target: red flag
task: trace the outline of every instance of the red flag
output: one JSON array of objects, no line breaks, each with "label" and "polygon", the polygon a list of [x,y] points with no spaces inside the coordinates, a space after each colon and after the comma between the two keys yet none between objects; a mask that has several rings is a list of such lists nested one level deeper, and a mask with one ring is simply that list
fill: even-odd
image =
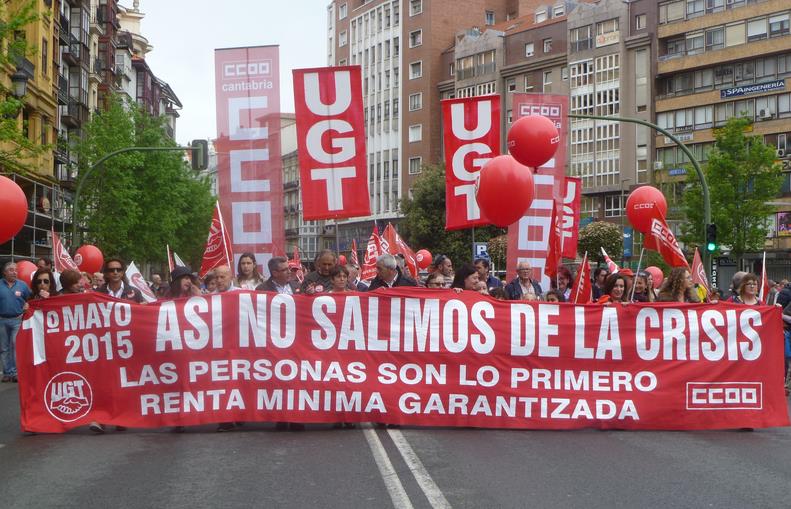
[{"label": "red flag", "polygon": [[231,240],[223,220],[219,202],[216,202],[214,213],[204,253],[200,271],[201,278],[207,273],[217,267],[224,265],[232,267]]},{"label": "red flag", "polygon": [[288,263],[289,270],[296,269],[295,276],[300,283],[304,282],[304,269],[302,265],[299,253],[298,246],[294,246],[293,255],[292,259]]},{"label": "red flag", "polygon": [[561,239],[562,256],[566,258],[576,258],[577,254],[577,250],[581,207],[581,178],[575,177],[566,177],[565,182],[565,189],[563,201],[563,209],[561,217],[561,228],[562,235]]},{"label": "red flag", "polygon": [[376,261],[379,256],[384,253],[381,238],[378,231],[378,228],[375,224],[372,233],[369,239],[360,276],[363,281],[371,280],[376,277]]},{"label": "red flag", "polygon": [[488,224],[486,217],[481,213],[475,197],[476,181],[482,167],[490,159],[499,154],[500,148],[500,97],[496,95],[483,96],[448,100],[442,101],[442,113],[445,126],[444,137],[446,176],[446,229],[451,230]]},{"label": "red flag", "polygon": [[762,273],[761,275],[760,290],[758,298],[761,304],[767,304],[769,292],[770,291],[768,283],[768,279],[766,269],[766,254],[764,250],[763,256]]},{"label": "red flag", "polygon": [[383,234],[384,239],[387,243],[389,247],[389,252],[394,255],[399,253],[403,255],[405,260],[405,265],[409,273],[408,275],[413,278],[417,278],[418,271],[416,255],[412,249],[405,243],[391,223],[388,223]]},{"label": "red flag", "polygon": [[305,220],[367,216],[371,214],[369,196],[366,155],[366,141],[361,70],[361,66],[346,66],[293,70],[298,152],[301,178],[303,214]]},{"label": "red flag", "polygon": [[710,292],[710,290],[706,274],[701,259],[701,257],[697,248],[695,250],[691,271],[693,282],[703,287],[706,291],[707,296]]},{"label": "red flag", "polygon": [[603,247],[601,247],[601,251],[604,257],[605,261],[606,262],[609,274],[613,274],[618,272],[620,270],[618,266],[615,262],[613,262],[606,252]]},{"label": "red flag", "polygon": [[356,239],[352,239],[352,243],[350,257],[352,265],[359,268],[360,267],[358,254],[357,251]]},{"label": "red flag", "polygon": [[644,248],[658,251],[669,265],[673,267],[690,267],[683,253],[675,236],[667,224],[663,216],[661,217],[652,219],[650,230],[645,234],[644,241]]},{"label": "red flag", "polygon": [[558,268],[561,264],[561,237],[562,233],[560,225],[562,220],[560,216],[557,212],[557,202],[553,207],[550,222],[547,257],[544,269],[544,274],[554,279],[557,275]]},{"label": "red flag", "polygon": [[59,237],[53,229],[51,232],[52,239],[53,253],[54,254],[53,259],[54,271],[60,273],[67,269],[80,270],[63,245]]},{"label": "red flag", "polygon": [[583,304],[590,303],[592,299],[592,285],[590,275],[590,268],[589,266],[586,252],[582,262],[578,270],[577,275],[571,288],[571,292],[569,302],[577,304]]}]

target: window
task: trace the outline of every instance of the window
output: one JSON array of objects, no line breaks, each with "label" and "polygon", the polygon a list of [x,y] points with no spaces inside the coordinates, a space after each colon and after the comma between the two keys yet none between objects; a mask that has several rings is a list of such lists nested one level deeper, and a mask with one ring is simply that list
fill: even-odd
[{"label": "window", "polygon": [[417,125],[413,125],[409,126],[408,133],[408,139],[410,143],[422,141],[422,124]]},{"label": "window", "polygon": [[618,18],[614,18],[596,24],[596,31],[597,35],[602,35],[618,31]]},{"label": "window", "polygon": [[686,43],[686,38],[678,38],[676,39],[671,39],[667,41],[667,55],[682,55],[685,53]]},{"label": "window", "polygon": [[345,31],[341,31],[339,35],[338,40],[339,47],[341,47],[346,46],[347,42],[347,32]]},{"label": "window", "polygon": [[527,92],[532,91],[533,87],[530,82],[530,75],[525,75],[524,78],[524,91]]},{"label": "window", "polygon": [[495,23],[495,12],[493,11],[489,10],[485,11],[485,23],[487,26],[496,24]]},{"label": "window", "polygon": [[507,124],[511,124],[513,121],[513,110],[509,109],[506,112],[506,120]]},{"label": "window", "polygon": [[725,29],[725,46],[730,46],[742,44],[746,43],[745,28],[745,24],[742,22],[731,25],[727,25]]},{"label": "window", "polygon": [[410,32],[409,37],[409,47],[412,48],[422,45],[422,31],[421,29]]},{"label": "window", "polygon": [[695,129],[702,129],[711,128],[713,125],[713,107],[712,105],[695,108],[694,113]]},{"label": "window", "polygon": [[757,19],[753,19],[748,21],[747,26],[747,40],[750,41],[760,40],[767,37],[767,18],[759,18]]},{"label": "window", "polygon": [[695,91],[710,90],[713,88],[713,79],[714,73],[713,69],[703,69],[695,72],[694,77],[694,83]]},{"label": "window", "polygon": [[414,111],[422,109],[422,92],[409,95],[409,110]]},{"label": "window", "polygon": [[547,93],[551,92],[552,78],[552,72],[550,71],[544,71],[543,74],[543,93]]},{"label": "window", "polygon": [[540,23],[545,21],[548,19],[548,15],[546,10],[543,9],[535,12],[535,23]]},{"label": "window", "polygon": [[736,101],[734,104],[734,113],[736,117],[745,117],[749,119],[754,119],[755,115],[754,100],[748,99],[749,100]]},{"label": "window", "polygon": [[422,0],[410,0],[410,16],[414,16],[422,13]]},{"label": "window", "polygon": [[623,209],[622,202],[623,195],[611,195],[605,196],[605,217],[620,217]]},{"label": "window", "polygon": [[562,81],[568,81],[569,77],[569,71],[567,66],[563,66],[561,69],[561,77]]},{"label": "window", "polygon": [[706,11],[710,13],[711,12],[718,12],[724,10],[725,6],[725,0],[706,0]]},{"label": "window", "polygon": [[455,63],[453,62],[451,62],[449,66],[449,74],[452,78],[454,76],[455,72]]},{"label": "window", "polygon": [[698,16],[703,15],[705,11],[704,6],[704,0],[687,0],[687,19]]},{"label": "window", "polygon": [[789,34],[789,13],[769,17],[769,36],[772,37]]},{"label": "window", "polygon": [[728,119],[732,118],[734,115],[734,102],[723,103],[715,105],[715,126],[719,127],[725,125]]},{"label": "window", "polygon": [[534,43],[530,42],[525,44],[525,57],[532,57],[534,54]]},{"label": "window", "polygon": [[592,25],[588,25],[574,29],[570,30],[571,51],[582,51],[590,49],[592,46]]},{"label": "window", "polygon": [[422,77],[422,61],[418,61],[410,63],[410,79],[416,79]]},{"label": "window", "polygon": [[557,17],[562,16],[565,14],[565,5],[561,4],[553,7],[553,17]]},{"label": "window", "polygon": [[687,55],[693,55],[703,53],[704,49],[704,32],[694,32],[696,33],[687,34],[686,39],[686,49]]},{"label": "window", "polygon": [[720,27],[705,31],[705,41],[706,51],[718,49],[724,47],[724,41],[725,33],[723,27]]},{"label": "window", "polygon": [[677,131],[684,131],[692,129],[694,120],[693,115],[693,111],[690,107],[689,109],[677,110],[674,115],[675,129]]},{"label": "window", "polygon": [[548,38],[543,40],[543,49],[544,53],[548,53],[551,52],[552,48],[552,38]]},{"label": "window", "polygon": [[645,29],[647,25],[646,14],[640,14],[635,16],[635,30],[640,30]]},{"label": "window", "polygon": [[777,61],[776,57],[773,56],[762,59],[757,60],[755,63],[755,73],[756,79],[769,78],[774,78],[776,75],[776,67]]},{"label": "window", "polygon": [[341,59],[338,64],[339,66],[343,66],[347,65],[347,60],[345,59]]},{"label": "window", "polygon": [[659,5],[659,23],[663,24],[683,19],[685,14],[685,5],[683,0],[675,0],[670,2],[666,2]]},{"label": "window", "polygon": [[776,96],[768,96],[764,97],[756,98],[755,102],[756,120],[760,121],[765,120],[769,120],[775,117],[776,113]]},{"label": "window", "polygon": [[777,97],[778,107],[777,111],[779,117],[791,117],[791,94],[782,94]]},{"label": "window", "polygon": [[508,92],[512,92],[516,91],[516,79],[514,78],[510,78],[506,80],[506,88]]},{"label": "window", "polygon": [[339,5],[339,12],[338,19],[341,20],[346,18],[347,16],[347,5],[346,3]]},{"label": "window", "polygon": [[421,173],[422,159],[421,157],[410,157],[409,160],[409,174],[413,175]]},{"label": "window", "polygon": [[[45,78],[48,74],[48,68],[50,64],[48,56],[48,41],[46,38],[42,38],[41,54],[42,58],[42,65],[41,63],[42,74]],[[98,69],[95,70],[98,71]]]}]

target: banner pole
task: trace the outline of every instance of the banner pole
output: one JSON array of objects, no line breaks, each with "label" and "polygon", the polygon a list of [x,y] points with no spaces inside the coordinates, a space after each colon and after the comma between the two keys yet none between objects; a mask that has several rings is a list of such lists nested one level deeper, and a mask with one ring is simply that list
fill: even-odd
[{"label": "banner pole", "polygon": [[632,301],[634,296],[635,286],[636,279],[640,270],[641,265],[644,252],[644,247],[641,247],[641,251],[637,267],[637,269],[635,273],[635,280],[632,285],[630,299],[629,298],[630,303]]}]

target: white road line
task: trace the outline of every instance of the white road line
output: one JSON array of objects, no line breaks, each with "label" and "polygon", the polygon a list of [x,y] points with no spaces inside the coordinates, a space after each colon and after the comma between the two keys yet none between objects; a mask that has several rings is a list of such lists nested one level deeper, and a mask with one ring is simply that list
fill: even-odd
[{"label": "white road line", "polygon": [[388,433],[401,454],[404,460],[429,501],[432,507],[436,509],[450,509],[451,506],[418,457],[406,439],[400,431],[396,429],[388,429]]},{"label": "white road line", "polygon": [[398,509],[403,508],[412,509],[413,506],[380,440],[375,430],[370,427],[367,427],[362,430],[371,450],[380,473],[395,508]]}]

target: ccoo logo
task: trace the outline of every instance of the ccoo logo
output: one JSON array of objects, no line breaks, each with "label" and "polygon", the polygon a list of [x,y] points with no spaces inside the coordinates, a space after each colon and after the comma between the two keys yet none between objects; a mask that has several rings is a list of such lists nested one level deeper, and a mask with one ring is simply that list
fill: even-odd
[{"label": "ccoo logo", "polygon": [[62,372],[55,375],[48,383],[46,387],[44,400],[48,411],[54,418],[62,422],[73,422],[87,415],[91,409],[93,396],[91,386],[83,376],[74,372]]}]

